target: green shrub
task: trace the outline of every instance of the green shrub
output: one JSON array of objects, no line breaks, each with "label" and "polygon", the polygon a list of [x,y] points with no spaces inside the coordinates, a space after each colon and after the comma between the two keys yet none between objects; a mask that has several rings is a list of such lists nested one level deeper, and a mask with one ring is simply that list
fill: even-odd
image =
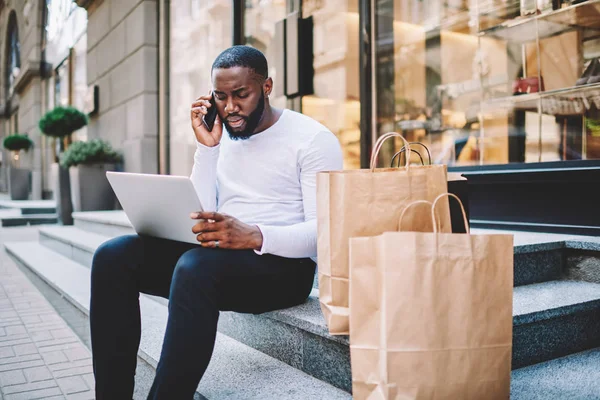
[{"label": "green shrub", "polygon": [[46,113],[39,121],[39,128],[45,135],[53,137],[60,138],[67,136],[86,125],[88,124],[88,119],[86,115],[75,108],[71,107],[64,107],[60,106]]},{"label": "green shrub", "polygon": [[600,120],[588,118],[585,118],[586,124],[586,126],[592,136],[600,136]]},{"label": "green shrub", "polygon": [[83,164],[85,165],[99,163],[118,163],[122,161],[122,156],[119,152],[115,151],[109,143],[100,139],[96,139],[86,142],[74,142],[69,147],[60,157],[60,165],[66,168]]},{"label": "green shrub", "polygon": [[3,147],[8,150],[13,151],[29,150],[33,145],[33,141],[25,134],[21,134],[15,133],[4,138],[3,143]]}]

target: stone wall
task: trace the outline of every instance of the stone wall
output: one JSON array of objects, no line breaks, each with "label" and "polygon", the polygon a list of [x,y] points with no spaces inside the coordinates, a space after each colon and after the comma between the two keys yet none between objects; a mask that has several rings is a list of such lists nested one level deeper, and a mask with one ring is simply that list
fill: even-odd
[{"label": "stone wall", "polygon": [[123,150],[125,159],[125,170],[131,172],[158,173],[158,49],[157,2],[148,0],[95,0],[87,3],[88,17],[88,25],[87,36],[88,40],[87,77],[89,85],[96,84],[99,88],[99,113],[91,119],[88,131],[89,138],[99,137],[109,141],[115,147]]}]

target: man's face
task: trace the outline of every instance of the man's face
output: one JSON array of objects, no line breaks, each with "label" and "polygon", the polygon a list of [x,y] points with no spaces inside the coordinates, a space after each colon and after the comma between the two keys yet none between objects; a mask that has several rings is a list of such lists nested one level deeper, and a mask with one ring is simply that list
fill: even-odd
[{"label": "man's face", "polygon": [[225,69],[214,69],[212,73],[215,100],[219,117],[223,122],[232,139],[246,139],[253,135],[260,122],[264,112],[265,104],[265,97],[271,92],[270,79],[264,81],[251,70],[244,67],[234,67]]}]

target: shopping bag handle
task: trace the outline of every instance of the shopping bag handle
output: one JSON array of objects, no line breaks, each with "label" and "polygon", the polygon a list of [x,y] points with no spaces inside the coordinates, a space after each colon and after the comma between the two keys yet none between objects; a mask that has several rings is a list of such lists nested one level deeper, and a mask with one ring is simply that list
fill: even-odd
[{"label": "shopping bag handle", "polygon": [[428,204],[431,208],[433,205],[430,201],[424,200],[417,200],[413,202],[412,202],[405,207],[400,215],[398,223],[398,227],[397,231],[402,232],[402,223],[404,216],[408,209],[416,205],[423,204]]},{"label": "shopping bag handle", "polygon": [[[409,142],[400,134],[396,132],[390,132],[381,136],[376,142],[373,149],[371,156],[370,163],[370,167],[372,172],[375,170],[376,166],[377,159],[384,142],[388,139],[392,137],[399,137],[404,142],[404,146],[407,152],[411,151]],[[408,172],[410,163],[410,157],[408,157],[405,167]]]},{"label": "shopping bag handle", "polygon": [[451,197],[455,198],[458,202],[460,206],[463,217],[464,224],[466,233],[469,234],[470,232],[470,228],[467,216],[462,202],[459,197],[454,194],[450,193],[443,193],[436,197],[432,204],[431,209],[431,214],[434,232],[434,233],[438,233],[439,225],[439,219],[436,219],[436,206],[439,200],[445,197]]},{"label": "shopping bag handle", "polygon": [[[404,146],[402,149],[393,156],[390,165],[390,167],[393,167],[394,160],[395,160],[397,156],[406,151],[405,150]],[[412,154],[413,153],[416,153],[419,157],[422,165],[426,165],[424,163],[424,161],[420,153],[417,151],[413,149],[411,149]],[[400,166],[400,157],[398,160],[398,169]]]},{"label": "shopping bag handle", "polygon": [[[426,150],[428,157],[429,163],[427,164],[431,165],[432,164],[432,160],[430,151],[428,147],[423,144],[419,142],[409,142],[411,146],[412,145],[417,145],[421,146]],[[403,146],[398,153],[395,154],[390,164],[390,167],[393,167],[393,163],[396,157],[397,156],[403,152],[405,152],[405,147]],[[411,149],[411,152],[418,154],[421,161],[422,165],[425,165],[423,159],[421,155],[417,150]],[[400,161],[399,159],[398,166],[399,167],[400,165]]]},{"label": "shopping bag handle", "polygon": [[422,147],[426,150],[428,156],[429,164],[430,166],[432,163],[432,159],[430,151],[428,147],[422,143],[420,142],[410,142],[411,145],[418,145]]}]

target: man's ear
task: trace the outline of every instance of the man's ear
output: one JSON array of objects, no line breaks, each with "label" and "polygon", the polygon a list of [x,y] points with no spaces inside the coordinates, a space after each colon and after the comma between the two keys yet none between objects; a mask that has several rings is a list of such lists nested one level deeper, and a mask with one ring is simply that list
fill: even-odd
[{"label": "man's ear", "polygon": [[263,84],[263,91],[266,97],[267,95],[267,97],[271,94],[273,87],[273,81],[270,77],[266,79]]}]

